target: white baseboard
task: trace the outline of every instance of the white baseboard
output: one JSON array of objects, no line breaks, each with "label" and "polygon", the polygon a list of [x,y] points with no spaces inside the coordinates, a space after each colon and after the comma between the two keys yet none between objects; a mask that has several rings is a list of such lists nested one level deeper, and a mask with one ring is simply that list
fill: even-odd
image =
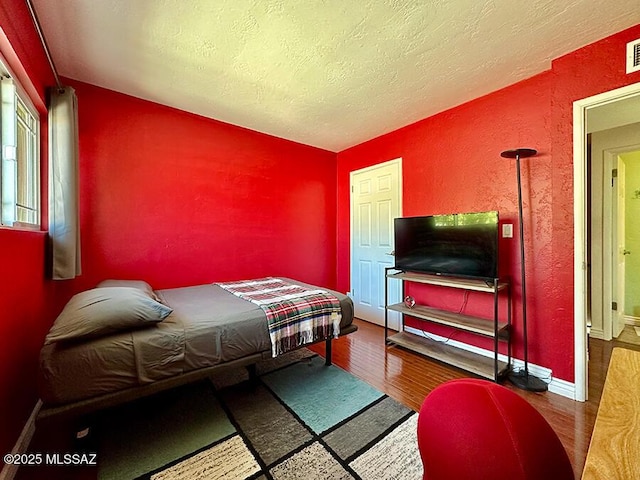
[{"label": "white baseboard", "polygon": [[625,315],[625,324],[633,326],[640,326],[640,317],[637,317],[629,315]]},{"label": "white baseboard", "polygon": [[[529,362],[528,367],[530,373],[546,382],[550,392],[575,400],[575,384],[564,380],[553,378],[552,370]],[[429,333],[429,338],[438,341],[446,341],[448,345],[490,358],[494,357],[495,352],[478,347]],[[524,368],[524,361],[512,357],[511,361],[513,366],[516,371]],[[421,330],[405,326],[404,330],[410,333],[420,336],[426,336]],[[500,361],[507,362],[508,360],[507,355],[499,354],[498,357]]]},{"label": "white baseboard", "polygon": [[[42,401],[38,400],[29,418],[23,428],[21,433],[10,454],[19,454],[26,453],[35,432],[35,424],[36,418],[42,405]],[[18,469],[18,465],[9,464],[5,464],[0,472],[0,480],[13,480],[17,473]]]},{"label": "white baseboard", "polygon": [[549,392],[557,394],[573,400],[576,400],[576,391],[575,384],[561,379],[553,378],[549,384]]},{"label": "white baseboard", "polygon": [[605,339],[604,335],[604,331],[601,329],[594,329],[592,326],[589,332],[589,337],[592,338],[603,340]]}]

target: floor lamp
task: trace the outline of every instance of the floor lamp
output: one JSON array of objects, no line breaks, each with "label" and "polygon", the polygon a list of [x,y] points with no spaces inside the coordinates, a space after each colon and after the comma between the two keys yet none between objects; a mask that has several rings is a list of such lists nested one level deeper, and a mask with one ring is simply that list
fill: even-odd
[{"label": "floor lamp", "polygon": [[529,373],[528,364],[527,312],[526,307],[525,257],[522,195],[520,165],[520,159],[534,156],[538,153],[535,149],[525,148],[520,148],[501,152],[501,156],[507,158],[512,158],[516,160],[518,195],[519,221],[519,231],[521,263],[522,315],[523,336],[524,344],[524,369],[516,372],[512,371],[508,374],[508,380],[517,387],[527,391],[542,392],[548,390],[547,383]]}]

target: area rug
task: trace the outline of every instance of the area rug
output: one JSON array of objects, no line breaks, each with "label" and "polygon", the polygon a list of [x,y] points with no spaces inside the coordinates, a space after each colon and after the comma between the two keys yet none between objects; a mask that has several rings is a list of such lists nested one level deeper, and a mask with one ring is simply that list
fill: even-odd
[{"label": "area rug", "polygon": [[104,412],[95,427],[98,440],[98,479],[107,480],[289,479],[422,479],[422,469],[416,438],[417,413],[336,366],[325,366],[322,357],[304,355],[291,361],[261,369],[257,380],[251,382],[240,373],[183,387]]}]

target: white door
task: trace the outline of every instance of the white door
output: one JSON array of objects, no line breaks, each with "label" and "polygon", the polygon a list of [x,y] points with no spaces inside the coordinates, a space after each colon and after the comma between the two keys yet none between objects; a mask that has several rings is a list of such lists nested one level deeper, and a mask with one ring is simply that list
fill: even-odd
[{"label": "white door", "polygon": [[615,198],[613,203],[614,213],[613,219],[615,223],[614,236],[614,256],[613,263],[615,267],[615,279],[613,287],[613,297],[616,303],[616,308],[613,313],[613,319],[612,332],[613,336],[617,338],[624,328],[625,322],[624,314],[625,304],[625,261],[626,257],[625,238],[625,162],[617,155],[617,175],[615,178]]},{"label": "white door", "polygon": [[[351,173],[351,292],[354,303],[356,317],[384,326],[385,282],[385,267],[393,266],[394,260],[392,254],[394,247],[393,219],[401,215],[401,158]],[[390,303],[399,302],[400,290],[399,281],[391,280],[389,283]],[[399,316],[394,312],[389,312],[389,327],[399,329]]]}]

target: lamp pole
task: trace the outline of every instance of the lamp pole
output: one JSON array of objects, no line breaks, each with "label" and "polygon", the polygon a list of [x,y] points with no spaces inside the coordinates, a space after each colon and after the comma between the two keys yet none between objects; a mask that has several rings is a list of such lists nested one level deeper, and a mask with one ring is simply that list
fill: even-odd
[{"label": "lamp pole", "polygon": [[502,151],[501,156],[507,158],[514,158],[516,161],[518,197],[520,251],[521,267],[522,319],[524,348],[524,369],[516,372],[512,370],[508,375],[508,379],[517,387],[526,390],[536,392],[542,392],[548,389],[547,383],[529,373],[528,364],[528,346],[527,323],[527,306],[525,268],[525,256],[523,218],[523,210],[520,163],[520,159],[534,156],[538,153],[535,149],[525,148],[517,148],[517,149]]}]

